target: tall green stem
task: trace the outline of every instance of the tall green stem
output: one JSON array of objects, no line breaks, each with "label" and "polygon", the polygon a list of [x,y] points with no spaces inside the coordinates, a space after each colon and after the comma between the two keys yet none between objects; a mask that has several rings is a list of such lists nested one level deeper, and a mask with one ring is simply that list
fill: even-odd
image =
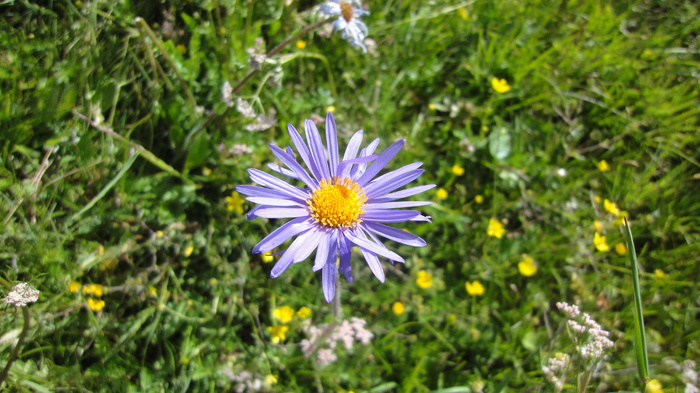
[{"label": "tall green stem", "polygon": [[30,314],[27,307],[21,307],[24,319],[23,324],[23,328],[16,345],[12,351],[5,367],[0,374],[0,389],[3,383],[9,374],[12,365],[17,358],[20,350],[23,344],[29,329],[30,325]]}]

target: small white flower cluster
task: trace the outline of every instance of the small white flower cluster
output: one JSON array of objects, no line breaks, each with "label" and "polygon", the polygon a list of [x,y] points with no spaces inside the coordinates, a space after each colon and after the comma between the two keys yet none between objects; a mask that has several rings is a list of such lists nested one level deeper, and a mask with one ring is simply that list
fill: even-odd
[{"label": "small white flower cluster", "polygon": [[6,303],[18,307],[24,307],[31,303],[37,302],[40,292],[32,287],[25,283],[20,283],[15,285],[8,294],[5,300]]},{"label": "small white flower cluster", "polygon": [[234,105],[233,100],[233,89],[229,82],[227,81],[223,83],[222,90],[222,100],[225,104],[227,107],[231,107]]},{"label": "small white flower cluster", "polygon": [[[320,366],[325,366],[336,361],[337,357],[334,350],[338,347],[337,343],[342,342],[346,350],[352,350],[354,342],[357,341],[364,345],[368,345],[374,336],[370,331],[365,328],[366,321],[360,318],[353,317],[349,320],[343,320],[339,325],[333,324],[324,324],[317,327],[311,325],[310,321],[306,320],[302,326],[304,331],[309,338],[301,341],[301,348],[304,355],[307,358],[317,351],[317,361]],[[324,345],[328,348],[322,348],[317,350],[317,348]]]},{"label": "small white flower cluster", "polygon": [[236,374],[231,367],[229,367],[222,370],[223,374],[232,381],[237,383],[234,388],[236,393],[242,393],[246,391],[253,392],[259,391],[263,388],[264,384],[264,380],[260,376],[254,375],[247,371],[242,371]]},{"label": "small white flower cluster", "polygon": [[255,40],[254,47],[248,48],[247,51],[250,56],[249,61],[249,65],[252,69],[257,70],[261,69],[263,64],[266,62],[267,58],[265,51],[264,40],[258,36]]},{"label": "small white flower cluster", "polygon": [[256,113],[255,112],[252,108],[249,102],[240,98],[241,97],[237,97],[236,100],[236,110],[242,115],[247,118],[252,118],[256,117]]},{"label": "small white flower cluster", "polygon": [[276,109],[270,108],[267,115],[261,114],[256,116],[254,122],[247,125],[244,128],[249,131],[263,131],[269,129],[277,124],[276,113]]},{"label": "small white flower cluster", "polygon": [[248,145],[244,144],[235,144],[229,148],[223,143],[218,146],[218,150],[222,155],[227,156],[241,156],[245,154],[249,154],[253,152]]},{"label": "small white flower cluster", "polygon": [[602,328],[589,314],[585,313],[582,314],[580,323],[573,319],[581,314],[579,309],[576,305],[571,305],[561,302],[556,305],[565,315],[570,318],[567,323],[570,330],[576,334],[573,337],[576,342],[584,341],[579,339],[578,335],[585,340],[585,344],[577,347],[578,351],[585,360],[594,360],[602,357],[606,350],[613,347],[614,343],[608,338],[610,333]]},{"label": "small white flower cluster", "polygon": [[559,391],[563,389],[566,378],[566,371],[570,362],[570,358],[567,354],[561,353],[556,353],[554,357],[549,358],[546,365],[541,368],[548,382],[552,383],[555,387],[556,391]]}]

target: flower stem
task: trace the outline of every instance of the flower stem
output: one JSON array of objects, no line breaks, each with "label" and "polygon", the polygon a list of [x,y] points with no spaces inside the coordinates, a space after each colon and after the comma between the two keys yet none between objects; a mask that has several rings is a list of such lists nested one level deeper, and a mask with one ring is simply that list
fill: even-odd
[{"label": "flower stem", "polygon": [[335,295],[333,301],[333,314],[334,322],[337,323],[342,319],[342,311],[340,291],[341,290],[340,281],[340,270],[336,269],[335,291]]},{"label": "flower stem", "polygon": [[27,307],[21,307],[24,319],[22,332],[20,334],[18,341],[16,345],[11,353],[6,365],[2,372],[0,374],[0,389],[4,381],[7,377],[13,363],[17,358],[21,347],[22,347],[30,326],[30,314]]}]

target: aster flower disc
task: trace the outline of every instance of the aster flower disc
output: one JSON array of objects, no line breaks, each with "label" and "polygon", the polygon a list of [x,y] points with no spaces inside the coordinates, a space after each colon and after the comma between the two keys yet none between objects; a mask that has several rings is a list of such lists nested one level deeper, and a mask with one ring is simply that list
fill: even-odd
[{"label": "aster flower disc", "polygon": [[[285,167],[275,164],[267,164],[274,171],[302,183],[305,187],[298,187],[257,169],[249,169],[251,180],[260,186],[242,185],[236,187],[236,191],[249,197],[245,199],[258,205],[248,213],[248,218],[292,218],[268,235],[253,248],[253,253],[266,253],[296,236],[271,271],[271,278],[279,277],[291,264],[306,260],[315,250],[314,271],[322,270],[323,289],[326,300],[330,302],[335,294],[335,282],[338,270],[343,273],[348,281],[352,283],[351,248],[358,247],[374,275],[383,283],[385,276],[379,260],[380,256],[395,262],[404,262],[403,258],[383,245],[377,236],[415,247],[425,246],[425,241],[417,236],[385,224],[408,221],[430,221],[416,210],[402,210],[398,209],[429,205],[429,201],[396,201],[432,189],[434,185],[418,186],[396,191],[419,177],[424,172],[419,161],[376,177],[402,148],[406,140],[399,140],[379,155],[374,154],[379,138],[360,150],[363,134],[362,130],[356,132],[350,140],[341,160],[339,154],[335,120],[330,111],[326,118],[326,146],[324,146],[315,124],[310,120],[305,121],[306,142],[290,123],[287,128],[297,152],[288,147],[284,150],[274,145],[270,145],[272,151]],[[297,160],[299,156],[308,171]],[[339,256],[340,264],[335,263]]]}]

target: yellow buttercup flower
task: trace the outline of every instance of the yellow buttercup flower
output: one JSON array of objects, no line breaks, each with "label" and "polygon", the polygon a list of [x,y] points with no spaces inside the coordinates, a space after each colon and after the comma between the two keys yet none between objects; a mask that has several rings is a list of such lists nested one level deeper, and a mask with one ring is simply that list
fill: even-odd
[{"label": "yellow buttercup flower", "polygon": [[455,164],[451,169],[451,172],[457,176],[459,176],[463,175],[465,171],[463,167],[462,168],[459,164]]},{"label": "yellow buttercup flower", "polygon": [[448,196],[448,192],[443,188],[439,188],[436,192],[436,197],[441,200],[443,200],[447,198]]},{"label": "yellow buttercup flower", "polygon": [[297,40],[295,44],[298,49],[305,49],[307,44],[306,43],[306,42],[302,40]]},{"label": "yellow buttercup flower", "polygon": [[156,237],[159,238],[163,238],[164,236],[164,232],[162,231],[157,231],[156,233]]},{"label": "yellow buttercup flower", "polygon": [[492,88],[498,93],[504,93],[508,92],[511,88],[507,81],[504,79],[498,79],[500,78],[493,77],[491,81]]},{"label": "yellow buttercup flower", "polygon": [[308,318],[311,314],[312,312],[310,308],[306,307],[302,307],[296,312],[296,316],[303,320],[304,319]]},{"label": "yellow buttercup flower", "polygon": [[265,382],[270,386],[278,383],[278,380],[276,376],[270,374],[265,377]]},{"label": "yellow buttercup flower", "polygon": [[273,253],[271,251],[265,252],[267,253],[262,254],[262,260],[264,263],[268,263],[273,261],[274,260],[274,256],[270,255]]},{"label": "yellow buttercup flower", "polygon": [[331,105],[331,106],[326,107],[325,112],[329,112],[334,113],[336,109],[335,107]]},{"label": "yellow buttercup flower", "polygon": [[283,323],[287,323],[291,321],[295,313],[294,309],[288,306],[283,306],[273,310],[273,316],[277,319]]},{"label": "yellow buttercup flower", "polygon": [[98,311],[102,310],[105,306],[105,302],[102,300],[97,300],[92,298],[88,298],[87,301],[88,307],[93,311]]},{"label": "yellow buttercup flower", "polygon": [[601,160],[597,165],[598,169],[602,172],[606,172],[610,170],[611,169],[609,165],[606,160]]},{"label": "yellow buttercup flower", "polygon": [[532,258],[526,255],[520,263],[519,261],[518,267],[519,271],[523,276],[528,277],[532,276],[536,273],[538,269],[534,262]]},{"label": "yellow buttercup flower", "polygon": [[471,282],[466,281],[465,286],[466,290],[469,295],[474,296],[480,296],[484,294],[485,293],[485,289],[483,285],[477,280]]},{"label": "yellow buttercup flower", "polygon": [[601,236],[598,232],[595,232],[594,239],[594,244],[597,249],[602,252],[606,252],[610,250],[610,247],[607,245],[605,236]]},{"label": "yellow buttercup flower", "polygon": [[154,286],[149,286],[148,288],[148,292],[149,296],[154,297],[156,297],[157,293],[157,288]]},{"label": "yellow buttercup flower", "polygon": [[405,311],[405,307],[403,304],[403,303],[396,301],[398,302],[393,303],[392,308],[393,313],[398,316],[402,315]]},{"label": "yellow buttercup flower", "polygon": [[243,214],[243,210],[242,205],[243,207],[244,200],[240,198],[239,194],[235,191],[233,191],[231,195],[232,196],[226,197],[227,209],[229,211],[234,211],[239,214]]},{"label": "yellow buttercup flower", "polygon": [[500,239],[506,232],[506,231],[502,223],[498,221],[493,218],[489,219],[489,224],[487,230],[487,235],[490,236],[495,237]]},{"label": "yellow buttercup flower", "polygon": [[474,199],[474,201],[478,204],[482,204],[484,200],[484,197],[481,195],[476,195]]},{"label": "yellow buttercup flower", "polygon": [[84,293],[89,295],[93,295],[97,297],[101,297],[102,296],[104,291],[104,287],[102,285],[96,284],[91,284],[83,286],[83,291]]},{"label": "yellow buttercup flower", "polygon": [[620,211],[616,205],[616,204],[612,202],[605,198],[604,203],[604,209],[608,212],[616,216],[620,216]]},{"label": "yellow buttercup flower", "polygon": [[272,335],[272,341],[274,344],[278,344],[281,340],[285,340],[286,338],[286,333],[289,329],[289,327],[285,325],[277,325],[279,326],[267,327],[268,332]]},{"label": "yellow buttercup flower", "polygon": [[467,20],[468,18],[468,11],[466,10],[467,9],[461,8],[457,10],[457,12],[460,18],[464,19],[462,20]]},{"label": "yellow buttercup flower", "polygon": [[422,270],[420,272],[419,270],[417,277],[416,282],[418,286],[424,289],[430,288],[432,285],[432,276],[429,272]]},{"label": "yellow buttercup flower", "polygon": [[646,393],[663,393],[662,386],[659,381],[655,379],[652,379],[647,382],[646,387]]},{"label": "yellow buttercup flower", "polygon": [[594,220],[594,228],[596,232],[602,232],[603,230],[603,225],[601,221],[596,220],[595,222]]},{"label": "yellow buttercup flower", "polygon": [[624,243],[620,243],[617,243],[615,247],[615,251],[621,256],[623,256],[627,254],[627,248]]},{"label": "yellow buttercup flower", "polygon": [[194,247],[191,245],[190,245],[186,247],[183,252],[184,257],[187,257],[191,256],[194,250]]},{"label": "yellow buttercup flower", "polygon": [[658,281],[666,279],[668,277],[666,273],[663,270],[659,269],[655,269],[654,272],[655,279]]},{"label": "yellow buttercup flower", "polygon": [[600,196],[595,195],[593,198],[596,203],[600,203],[601,201],[601,200]]},{"label": "yellow buttercup flower", "polygon": [[72,293],[74,293],[80,290],[81,286],[81,284],[77,282],[71,282],[69,286],[69,291]]}]

